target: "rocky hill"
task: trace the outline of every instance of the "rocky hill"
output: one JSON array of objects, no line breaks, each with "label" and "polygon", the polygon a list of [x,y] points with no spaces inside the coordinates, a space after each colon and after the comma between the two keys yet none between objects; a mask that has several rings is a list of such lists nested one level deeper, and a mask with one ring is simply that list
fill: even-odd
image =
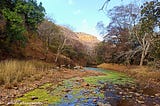
[{"label": "rocky hill", "polygon": [[94,49],[96,45],[100,42],[97,38],[98,37],[96,37],[93,35],[87,34],[83,32],[76,32],[76,33],[78,37],[80,42],[86,46],[88,54],[90,55],[94,55],[95,51],[94,50],[96,49]]},{"label": "rocky hill", "polygon": [[83,42],[91,44],[95,44],[101,42],[97,39],[98,38],[93,35],[87,34],[83,32],[76,32],[76,34],[77,34],[80,41]]}]

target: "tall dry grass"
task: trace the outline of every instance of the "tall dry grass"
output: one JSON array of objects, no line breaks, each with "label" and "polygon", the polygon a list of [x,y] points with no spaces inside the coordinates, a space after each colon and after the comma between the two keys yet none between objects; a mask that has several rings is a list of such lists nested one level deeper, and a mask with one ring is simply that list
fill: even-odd
[{"label": "tall dry grass", "polygon": [[6,60],[1,62],[0,63],[0,85],[6,84],[10,84],[14,82],[19,82],[23,80],[24,78],[33,76],[37,76],[39,74],[43,74],[41,73],[47,70],[51,67],[53,66],[50,64],[39,61],[27,61],[11,60]]},{"label": "tall dry grass", "polygon": [[104,63],[97,66],[97,67],[106,69],[113,70],[125,73],[139,80],[144,81],[148,81],[153,80],[158,82],[159,80],[160,82],[160,71],[155,71],[152,67],[144,66],[139,67],[141,66],[128,66],[128,67],[124,65],[115,64],[105,63]]},{"label": "tall dry grass", "polygon": [[122,71],[126,70],[128,68],[124,65],[116,64],[108,63],[104,63],[99,65],[96,67],[107,69],[109,70]]}]

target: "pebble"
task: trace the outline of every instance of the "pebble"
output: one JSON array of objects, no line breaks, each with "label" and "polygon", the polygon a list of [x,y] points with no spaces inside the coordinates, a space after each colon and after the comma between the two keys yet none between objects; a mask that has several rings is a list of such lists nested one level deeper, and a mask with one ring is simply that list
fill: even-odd
[{"label": "pebble", "polygon": [[129,94],[133,94],[135,92],[129,92]]},{"label": "pebble", "polygon": [[0,102],[0,105],[4,105],[5,103],[4,102]]},{"label": "pebble", "polygon": [[144,104],[145,102],[137,99],[136,101],[140,104]]},{"label": "pebble", "polygon": [[80,85],[83,86],[89,86],[89,84],[85,82],[84,82]]},{"label": "pebble", "polygon": [[63,92],[70,92],[72,90],[70,89],[67,89],[63,90]]},{"label": "pebble", "polygon": [[15,90],[18,90],[18,87],[14,87]]},{"label": "pebble", "polygon": [[94,91],[93,93],[92,91],[92,94],[96,94],[98,93]]},{"label": "pebble", "polygon": [[119,92],[120,95],[124,94],[122,93],[124,92]]},{"label": "pebble", "polygon": [[155,94],[155,96],[160,97],[160,94]]},{"label": "pebble", "polygon": [[98,102],[97,105],[100,106],[111,106],[111,104],[107,103],[105,104],[101,102]]},{"label": "pebble", "polygon": [[138,97],[139,100],[143,100],[144,99],[143,96]]},{"label": "pebble", "polygon": [[124,96],[122,96],[122,98],[127,98]]},{"label": "pebble", "polygon": [[130,95],[125,96],[128,98],[132,98],[134,96]]},{"label": "pebble", "polygon": [[140,96],[140,94],[139,93],[135,93],[135,96]]},{"label": "pebble", "polygon": [[16,103],[21,103],[23,101],[19,100],[16,100]]},{"label": "pebble", "polygon": [[31,99],[32,100],[38,99],[38,97],[34,96],[32,96]]},{"label": "pebble", "polygon": [[93,102],[97,102],[97,99],[93,99]]}]

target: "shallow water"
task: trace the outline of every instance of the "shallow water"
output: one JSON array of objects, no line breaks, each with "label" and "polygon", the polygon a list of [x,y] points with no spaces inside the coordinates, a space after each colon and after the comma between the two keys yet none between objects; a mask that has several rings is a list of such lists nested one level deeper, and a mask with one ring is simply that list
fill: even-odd
[{"label": "shallow water", "polygon": [[[129,78],[123,74],[112,71],[102,69],[98,68],[92,68],[88,67],[84,69],[87,70],[93,70],[101,72],[106,74],[107,75],[99,76],[95,76],[85,77],[83,78],[85,82],[86,82],[90,85],[87,87],[83,87],[78,84],[76,85],[73,78],[67,83],[73,83],[71,84],[75,86],[72,89],[72,91],[68,92],[62,99],[60,103],[54,104],[54,103],[51,105],[62,106],[96,106],[101,104],[105,105],[109,104],[108,105],[110,104],[110,101],[112,105],[117,102],[114,101],[118,101],[120,98],[120,96],[118,96],[113,88],[113,84],[110,83],[118,84],[121,83],[119,84],[133,83],[133,80]],[[109,89],[112,89],[112,91],[106,90],[104,91],[103,87],[106,86],[107,82],[108,84]],[[80,88],[78,92],[74,93],[74,88],[75,90],[76,86],[79,86]],[[105,97],[112,97],[109,100]],[[95,87],[92,87],[93,86]]]},{"label": "shallow water", "polygon": [[[23,98],[17,98],[23,102],[40,102],[44,103],[44,105],[53,106],[141,106],[142,104],[146,106],[152,106],[156,105],[159,106],[160,104],[160,97],[153,95],[149,95],[145,94],[143,89],[139,88],[139,86],[135,84],[133,79],[128,77],[124,74],[113,71],[106,70],[98,68],[96,68],[86,67],[85,70],[93,70],[101,72],[105,74],[106,75],[98,76],[92,76],[80,78],[74,78],[66,80],[63,81],[55,85],[55,84],[50,83],[40,87],[40,88],[36,89],[33,91],[29,92],[22,97]],[[33,101],[30,98],[33,96],[37,96],[38,98],[37,100]]]}]

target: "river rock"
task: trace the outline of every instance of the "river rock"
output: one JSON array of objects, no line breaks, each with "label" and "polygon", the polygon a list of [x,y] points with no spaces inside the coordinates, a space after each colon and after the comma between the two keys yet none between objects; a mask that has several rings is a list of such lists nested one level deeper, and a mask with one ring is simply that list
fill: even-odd
[{"label": "river rock", "polygon": [[145,98],[143,96],[139,96],[138,98],[139,100],[143,100]]},{"label": "river rock", "polygon": [[131,91],[134,92],[138,91],[135,89],[137,88],[133,86],[132,88],[131,86]]},{"label": "river rock", "polygon": [[124,94],[122,93],[124,92],[119,92],[120,95]]},{"label": "river rock", "polygon": [[67,92],[67,93],[71,91],[71,89],[66,89],[64,90],[63,91],[63,92]]},{"label": "river rock", "polygon": [[134,96],[130,95],[127,95],[127,98],[132,98]]},{"label": "river rock", "polygon": [[97,99],[93,99],[93,102],[97,102]]},{"label": "river rock", "polygon": [[142,106],[146,106],[148,105],[142,104],[140,105]]},{"label": "river rock", "polygon": [[146,103],[144,101],[140,100],[137,99],[137,101],[136,99],[137,103],[142,104]]},{"label": "river rock", "polygon": [[84,87],[86,86],[89,86],[89,84],[85,82],[84,82],[80,85]]},{"label": "river rock", "polygon": [[0,102],[0,105],[5,105],[5,103],[4,102]]},{"label": "river rock", "polygon": [[32,96],[31,99],[32,100],[38,99],[38,97],[34,96]]},{"label": "river rock", "polygon": [[135,93],[135,97],[136,95],[137,97],[141,95],[139,93]]},{"label": "river rock", "polygon": [[98,102],[97,105],[100,106],[111,106],[111,104],[107,103],[105,104],[101,102]]},{"label": "river rock", "polygon": [[76,77],[75,80],[77,82],[84,82],[84,79],[79,77]]},{"label": "river rock", "polygon": [[160,93],[158,93],[154,95],[157,97],[160,97]]},{"label": "river rock", "polygon": [[59,81],[58,86],[62,86],[63,84],[64,83],[60,82]]},{"label": "river rock", "polygon": [[20,100],[16,100],[15,103],[19,104],[19,103],[23,102]]},{"label": "river rock", "polygon": [[129,92],[129,94],[133,94],[135,92]]}]

